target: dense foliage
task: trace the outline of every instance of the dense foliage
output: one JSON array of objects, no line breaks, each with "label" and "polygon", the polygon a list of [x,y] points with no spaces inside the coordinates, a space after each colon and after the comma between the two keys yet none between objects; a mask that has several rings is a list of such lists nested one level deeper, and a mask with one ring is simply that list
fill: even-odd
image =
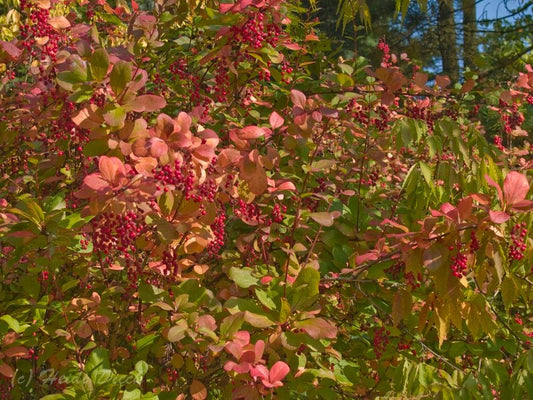
[{"label": "dense foliage", "polygon": [[313,30],[316,23],[298,3],[279,0],[240,0],[230,4],[210,0],[158,1],[153,12],[143,11],[133,2],[24,0],[4,17],[13,24],[0,41],[1,82],[0,151],[0,336],[0,399],[15,399],[327,399],[389,396],[451,398],[533,398],[532,224],[530,183],[533,163],[530,140],[533,100],[533,69],[529,66],[508,86],[481,88],[473,79],[453,86],[445,75],[432,82],[405,54],[392,55],[386,42],[380,42],[381,65],[370,67],[364,59],[332,59],[330,44]]}]

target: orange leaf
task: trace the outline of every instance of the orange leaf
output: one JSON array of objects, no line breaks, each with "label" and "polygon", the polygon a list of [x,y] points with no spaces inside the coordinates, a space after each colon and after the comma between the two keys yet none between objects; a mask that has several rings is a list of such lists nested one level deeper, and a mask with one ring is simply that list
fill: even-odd
[{"label": "orange leaf", "polygon": [[12,367],[5,363],[1,363],[3,364],[0,364],[0,374],[8,378],[12,378],[14,374],[14,369],[13,371]]},{"label": "orange leaf", "polygon": [[191,397],[195,400],[203,400],[207,398],[207,390],[204,384],[201,382],[197,380],[193,380],[193,381],[190,387],[190,391]]},{"label": "orange leaf", "polygon": [[49,18],[48,22],[55,30],[65,29],[71,26],[70,22],[63,16],[59,16],[55,17]]}]

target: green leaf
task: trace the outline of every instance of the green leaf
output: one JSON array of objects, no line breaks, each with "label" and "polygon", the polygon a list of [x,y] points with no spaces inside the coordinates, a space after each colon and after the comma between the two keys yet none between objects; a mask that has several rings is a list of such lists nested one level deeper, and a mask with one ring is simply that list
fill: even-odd
[{"label": "green leaf", "polygon": [[258,288],[255,288],[255,293],[260,302],[266,307],[271,310],[277,309],[276,308],[276,304],[275,303],[270,296],[268,292]]},{"label": "green leaf", "polygon": [[85,144],[83,148],[83,152],[85,156],[90,157],[104,155],[109,151],[108,141],[107,137],[102,139],[94,139]]},{"label": "green leaf", "polygon": [[150,333],[152,334],[147,335],[136,341],[137,352],[140,352],[151,346],[157,340],[158,336],[158,335],[154,333]]},{"label": "green leaf", "polygon": [[516,282],[510,276],[506,276],[503,280],[501,286],[501,291],[502,299],[504,303],[506,310],[510,310],[508,309],[519,296],[519,288]]},{"label": "green leaf", "polygon": [[120,60],[114,65],[110,75],[110,84],[112,89],[116,96],[119,96],[125,88],[128,83],[132,80],[132,71],[131,64],[125,61]]},{"label": "green leaf", "polygon": [[111,364],[109,358],[109,351],[104,348],[95,348],[90,354],[85,365],[85,371],[91,378],[93,382],[98,383],[94,378],[106,378],[102,375],[107,375],[111,370]]},{"label": "green leaf", "polygon": [[326,212],[313,212],[315,213],[310,213],[309,215],[314,221],[323,226],[324,226],[328,227],[333,225],[334,221],[334,219],[332,213]]},{"label": "green leaf", "polygon": [[[123,394],[122,400],[140,400],[141,398],[141,391],[138,389],[137,389],[130,390],[125,390]],[[140,382],[137,383],[140,384]]]},{"label": "green leaf", "polygon": [[21,329],[21,327],[18,321],[10,315],[3,315],[1,316],[0,317],[0,321],[3,321],[7,326],[7,327],[11,329],[17,333],[20,333]]},{"label": "green leaf", "polygon": [[185,333],[188,328],[187,327],[186,323],[184,324],[182,323],[186,321],[181,320],[182,324],[179,324],[174,326],[170,328],[167,335],[167,339],[171,342],[178,342],[182,340],[185,336]]},{"label": "green leaf", "polygon": [[220,328],[221,338],[231,338],[241,327],[244,321],[244,312],[239,312],[229,316],[224,319],[221,324]]},{"label": "green leaf", "polygon": [[248,311],[244,311],[244,320],[249,324],[256,328],[266,328],[270,326],[274,325],[274,322],[264,315],[262,315],[254,313]]},{"label": "green leaf", "polygon": [[103,48],[97,48],[91,56],[90,61],[90,69],[93,77],[99,82],[103,80],[107,74],[108,69],[109,65],[109,57],[107,51]]},{"label": "green leaf", "polygon": [[252,275],[253,270],[250,268],[241,268],[231,267],[229,273],[230,279],[234,281],[239,287],[244,288],[249,288],[250,286],[257,285],[260,280]]},{"label": "green leaf", "polygon": [[26,294],[35,299],[39,297],[40,289],[40,284],[38,280],[36,275],[26,274],[19,279],[19,283],[21,284],[22,288]]},{"label": "green leaf", "polygon": [[291,300],[290,302],[292,310],[301,310],[313,304],[318,296],[319,292],[320,273],[312,267],[308,267],[301,270],[291,288]]},{"label": "green leaf", "polygon": [[144,301],[150,303],[155,301],[159,299],[164,292],[166,291],[153,285],[151,285],[145,282],[141,282],[139,286],[139,298]]},{"label": "green leaf", "polygon": [[433,181],[431,167],[430,169],[429,165],[421,161],[420,160],[419,164],[422,174],[425,180],[429,187],[433,188],[434,184]]}]

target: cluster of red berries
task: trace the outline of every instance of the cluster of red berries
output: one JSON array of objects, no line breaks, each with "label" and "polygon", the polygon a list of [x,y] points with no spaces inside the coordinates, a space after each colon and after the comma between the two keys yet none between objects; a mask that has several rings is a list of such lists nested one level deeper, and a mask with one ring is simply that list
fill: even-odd
[{"label": "cluster of red berries", "polygon": [[[451,271],[452,269],[452,273],[455,277],[460,278],[464,276],[467,269],[467,256],[463,253],[460,250],[452,259],[450,266]],[[453,250],[453,246],[451,249]]]},{"label": "cluster of red berries", "polygon": [[387,330],[383,327],[379,327],[381,328],[376,329],[374,333],[373,342],[373,348],[377,359],[380,359],[385,351],[390,341],[389,336],[391,332]]},{"label": "cluster of red berries", "polygon": [[182,165],[179,160],[175,160],[174,165],[168,164],[161,167],[158,167],[151,172],[154,173],[154,177],[159,183],[156,187],[157,191],[162,190],[169,192],[168,184],[174,186],[176,190],[182,191],[186,197],[188,199],[192,198],[195,185],[195,177],[189,165]]},{"label": "cluster of red berries", "polygon": [[413,103],[406,104],[406,108],[405,115],[408,117],[425,122],[428,128],[429,132],[433,132],[434,126],[435,121],[439,118],[439,114],[432,111],[431,104],[417,103]]},{"label": "cluster of red berries", "polygon": [[377,48],[383,53],[382,58],[381,66],[384,68],[390,67],[392,65],[391,58],[390,49],[388,45],[385,41],[384,39],[380,39]]},{"label": "cluster of red berries", "polygon": [[277,204],[273,207],[272,212],[272,221],[278,223],[284,222],[283,221],[284,217],[282,213],[282,212],[286,212],[287,208],[285,205],[279,206],[281,205]]},{"label": "cluster of red berries", "polygon": [[233,34],[233,42],[248,44],[255,49],[263,48],[266,42],[274,47],[278,42],[281,31],[280,27],[275,24],[268,24],[265,28],[264,19],[265,15],[261,11],[257,12],[251,13],[245,23],[240,26],[232,26],[231,31]]},{"label": "cluster of red berries", "polygon": [[366,179],[361,177],[360,181],[362,185],[366,185],[368,186],[375,187],[380,177],[380,172],[379,174],[378,170],[373,170],[367,175]]},{"label": "cluster of red berries", "polygon": [[407,273],[405,271],[406,264],[402,261],[398,261],[390,267],[384,270],[385,273],[390,276],[391,280],[398,281],[403,278],[408,285],[409,285],[412,290],[419,288],[421,285],[422,278],[423,278],[421,273],[419,273],[415,276],[412,271]]},{"label": "cluster of red berries", "polygon": [[217,255],[220,250],[225,244],[225,233],[226,213],[222,208],[219,212],[214,221],[210,226],[212,231],[214,235],[214,239],[209,243],[208,251],[209,255],[213,256]]},{"label": "cluster of red berries", "polygon": [[[383,132],[388,127],[391,120],[391,114],[389,108],[385,106],[378,106],[374,109],[371,109],[358,103],[356,99],[351,99],[345,109],[346,112],[350,113],[354,121],[359,123],[364,126],[373,126]],[[372,112],[377,116],[371,117]]]},{"label": "cluster of red berries", "polygon": [[228,95],[230,91],[230,81],[229,77],[228,68],[222,60],[217,63],[217,66],[215,76],[215,85],[213,89],[216,97],[217,101],[222,103],[228,101]]},{"label": "cluster of red berries", "polygon": [[504,123],[504,130],[506,134],[511,134],[512,131],[519,127],[524,123],[525,119],[523,115],[518,109],[518,104],[514,103],[509,108],[509,104],[502,100],[500,100],[499,103],[500,108],[501,108],[499,112],[503,123]]},{"label": "cluster of red berries", "polygon": [[262,223],[264,218],[261,218],[261,212],[259,208],[256,204],[252,203],[247,203],[243,200],[239,198],[232,201],[234,210],[234,214],[235,216],[244,220],[257,221],[255,222]]},{"label": "cluster of red berries", "polygon": [[179,373],[176,369],[172,368],[167,368],[166,372],[167,372],[168,379],[171,384],[174,382],[179,379]]},{"label": "cluster of red berries", "polygon": [[519,260],[523,259],[525,251],[527,247],[525,240],[527,236],[527,231],[525,222],[521,222],[514,225],[511,231],[511,243],[509,247],[509,258],[513,260]]},{"label": "cluster of red berries", "polygon": [[480,244],[477,238],[476,233],[475,231],[471,231],[470,236],[470,245],[469,243],[470,253],[472,254],[476,252],[480,248]]},{"label": "cluster of red berries", "polygon": [[[111,266],[117,256],[125,260],[126,266],[130,266],[132,262],[136,259],[137,248],[135,243],[136,239],[142,235],[147,231],[147,227],[142,218],[142,216],[132,211],[124,214],[116,214],[109,212],[101,214],[91,221],[92,227],[92,232],[91,236],[94,250],[102,253],[106,256],[102,261],[106,266]],[[86,239],[82,246],[89,244]]]},{"label": "cluster of red berries", "polygon": [[[45,43],[40,46],[41,51],[40,56],[41,60],[45,60],[48,56],[52,62],[56,62],[56,54],[64,37],[48,23],[50,15],[49,9],[41,8],[26,1],[28,0],[20,0],[20,11],[29,10],[29,22],[21,25],[21,35],[24,40],[23,45],[30,53],[34,57],[38,56],[37,49],[33,46],[37,43],[36,38],[47,38]],[[42,75],[44,73],[44,69],[39,68]]]},{"label": "cluster of red berries", "polygon": [[167,249],[169,250],[164,250],[162,254],[162,263],[164,264],[165,268],[164,272],[162,273],[166,276],[174,276],[178,274],[179,270],[178,271],[177,254],[171,249]]},{"label": "cluster of red berries", "polygon": [[503,141],[501,137],[501,136],[496,135],[495,137],[494,135],[493,141],[494,145],[501,151],[504,151],[505,147],[503,145]]}]

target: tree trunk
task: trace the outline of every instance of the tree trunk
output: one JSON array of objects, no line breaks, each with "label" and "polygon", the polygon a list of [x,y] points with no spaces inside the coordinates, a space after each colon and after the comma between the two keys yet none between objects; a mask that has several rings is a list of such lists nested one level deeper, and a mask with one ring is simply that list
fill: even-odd
[{"label": "tree trunk", "polygon": [[439,49],[441,54],[444,74],[448,75],[452,82],[457,82],[459,78],[459,67],[457,53],[457,44],[455,26],[453,0],[439,0],[438,30],[439,34]]},{"label": "tree trunk", "polygon": [[464,66],[470,68],[471,70],[475,69],[474,59],[477,53],[477,48],[476,31],[477,27],[476,20],[477,19],[476,12],[476,0],[462,0],[463,14],[463,35],[464,39],[463,44],[463,52]]}]

